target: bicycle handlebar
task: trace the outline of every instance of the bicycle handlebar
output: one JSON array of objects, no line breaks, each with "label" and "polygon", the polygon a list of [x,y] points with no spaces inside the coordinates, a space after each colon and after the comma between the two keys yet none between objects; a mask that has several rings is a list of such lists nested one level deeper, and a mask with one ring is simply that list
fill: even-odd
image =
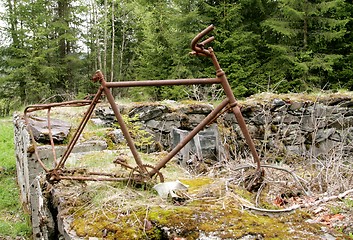
[{"label": "bicycle handlebar", "polygon": [[214,26],[212,25],[211,25],[209,26],[198,34],[196,36],[192,41],[191,43],[191,47],[194,52],[194,54],[206,55],[207,56],[210,54],[209,51],[205,50],[203,47],[207,44],[211,42],[215,39],[213,36],[205,40],[200,43],[197,42],[204,37],[206,35],[213,30],[214,30]]}]

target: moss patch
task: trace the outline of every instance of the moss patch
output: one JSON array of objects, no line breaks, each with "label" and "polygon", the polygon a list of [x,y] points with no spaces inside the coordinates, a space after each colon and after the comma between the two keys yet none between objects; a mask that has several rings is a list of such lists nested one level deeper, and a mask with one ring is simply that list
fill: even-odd
[{"label": "moss patch", "polygon": [[152,191],[145,191],[127,188],[122,185],[107,185],[103,187],[99,187],[100,182],[96,187],[89,186],[83,191],[91,193],[86,203],[80,206],[75,206],[76,210],[71,211],[73,220],[71,226],[79,237],[94,237],[110,239],[166,239],[170,237],[182,237],[188,239],[196,239],[201,236],[217,236],[221,238],[227,238],[234,239],[249,235],[261,236],[265,239],[315,239],[321,234],[319,225],[305,223],[310,218],[309,214],[299,211],[289,215],[282,215],[275,217],[258,215],[242,210],[240,198],[253,198],[245,194],[243,190],[235,187],[230,191],[221,190],[225,183],[219,179],[205,178],[185,179],[180,180],[191,187],[189,193],[191,199],[181,206],[176,206],[171,203],[161,199]]},{"label": "moss patch", "polygon": [[[304,239],[315,239],[313,235],[319,232],[319,228],[310,224],[303,225],[303,221],[307,219],[307,215],[300,212],[288,216],[277,218],[266,216],[255,215],[237,208],[230,205],[225,206],[219,202],[214,202],[212,205],[208,203],[206,204],[199,201],[197,206],[193,204],[184,206],[155,206],[149,207],[143,206],[133,209],[129,213],[111,209],[99,212],[95,211],[83,210],[76,213],[72,225],[78,236],[83,237],[91,236],[102,237],[105,232],[107,239],[136,239],[163,239],[163,235],[168,231],[170,235],[192,239],[196,239],[202,232],[206,235],[211,234],[215,234],[222,238],[239,238],[246,235],[260,235],[266,239],[291,239],[295,236]],[[289,220],[292,224],[287,224]]]}]

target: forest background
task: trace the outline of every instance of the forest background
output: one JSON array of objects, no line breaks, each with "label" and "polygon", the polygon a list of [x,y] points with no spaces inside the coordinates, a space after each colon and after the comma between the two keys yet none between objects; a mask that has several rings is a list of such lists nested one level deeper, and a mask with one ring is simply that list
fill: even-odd
[{"label": "forest background", "polygon": [[[270,91],[282,93],[289,92],[310,92],[319,89],[336,90],[340,89],[353,90],[353,4],[351,0],[213,0],[60,0],[4,0],[3,5],[4,10],[0,17],[1,22],[0,65],[0,116],[8,115],[15,109],[26,104],[81,99],[88,94],[96,92],[97,85],[90,81],[93,73],[98,69],[102,70],[108,81],[171,79],[213,77],[215,73],[211,63],[208,59],[189,56],[190,42],[195,35],[212,23],[216,28],[212,34],[217,38],[211,45],[214,49],[237,98],[246,97],[259,92]],[[194,87],[174,86],[137,89],[115,89],[114,94],[116,98],[128,98],[132,101],[153,101],[165,99],[179,100],[186,98],[200,100],[215,100],[217,96],[213,87]]]}]

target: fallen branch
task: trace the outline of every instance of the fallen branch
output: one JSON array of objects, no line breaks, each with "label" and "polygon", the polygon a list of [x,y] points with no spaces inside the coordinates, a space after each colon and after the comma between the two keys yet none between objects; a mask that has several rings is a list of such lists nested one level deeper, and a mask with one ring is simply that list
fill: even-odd
[{"label": "fallen branch", "polygon": [[339,194],[334,196],[324,197],[323,198],[313,202],[309,203],[297,204],[292,206],[288,208],[282,209],[265,209],[247,205],[243,205],[242,204],[243,208],[253,210],[262,213],[269,214],[288,213],[294,211],[301,208],[308,208],[314,206],[330,201],[338,199],[342,199],[346,197],[348,194],[353,193],[353,189],[351,189]]}]

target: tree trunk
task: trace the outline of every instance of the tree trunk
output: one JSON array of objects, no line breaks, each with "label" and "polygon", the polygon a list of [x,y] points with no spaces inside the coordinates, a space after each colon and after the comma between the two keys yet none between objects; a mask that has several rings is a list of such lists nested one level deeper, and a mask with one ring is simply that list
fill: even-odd
[{"label": "tree trunk", "polygon": [[[99,30],[97,26],[98,24],[97,15],[98,17],[98,12],[97,8],[95,4],[95,1],[91,1],[94,3],[92,3],[94,14],[94,27],[95,41],[96,47],[95,52],[96,50],[96,56],[97,64],[99,69],[102,70],[102,58],[101,54],[100,37]],[[95,70],[97,70],[96,68]]]},{"label": "tree trunk", "polygon": [[123,59],[125,47],[125,28],[123,28],[122,34],[122,38],[120,50],[119,68],[119,80],[122,80],[122,75]]},{"label": "tree trunk", "polygon": [[69,4],[68,0],[58,0],[58,16],[59,20],[62,25],[63,26],[58,29],[58,34],[61,38],[59,41],[59,55],[61,59],[63,59],[69,54],[70,50],[70,46],[69,42],[64,36],[69,28],[68,18],[69,14]]},{"label": "tree trunk", "polygon": [[308,45],[307,39],[308,37],[308,2],[307,0],[305,1],[304,14],[304,18],[303,35],[303,48],[306,49]]},{"label": "tree trunk", "polygon": [[9,23],[11,31],[11,36],[14,46],[17,47],[19,46],[19,41],[17,31],[17,13],[16,15],[17,9],[17,1],[15,0],[13,2],[10,0],[7,1],[9,13]]},{"label": "tree trunk", "polygon": [[307,20],[305,17],[304,22],[303,41],[303,48],[306,49],[308,45],[307,39],[308,33],[308,25]]},{"label": "tree trunk", "polygon": [[108,9],[107,0],[104,0],[104,50],[103,69],[103,73],[106,79],[107,76],[106,74],[107,72],[107,24],[107,13]]},{"label": "tree trunk", "polygon": [[112,36],[111,56],[111,62],[110,77],[110,81],[113,81],[114,73],[114,55],[115,39],[115,28],[114,11],[114,0],[112,2],[112,12],[111,16],[112,24]]},{"label": "tree trunk", "polygon": [[91,27],[91,40],[92,52],[94,52],[94,70],[102,69],[102,64],[100,51],[99,36],[100,36],[98,30],[97,25],[97,9],[96,2],[93,0],[91,0],[91,8],[92,10],[90,12],[92,20],[92,26],[89,26],[90,29]]}]

